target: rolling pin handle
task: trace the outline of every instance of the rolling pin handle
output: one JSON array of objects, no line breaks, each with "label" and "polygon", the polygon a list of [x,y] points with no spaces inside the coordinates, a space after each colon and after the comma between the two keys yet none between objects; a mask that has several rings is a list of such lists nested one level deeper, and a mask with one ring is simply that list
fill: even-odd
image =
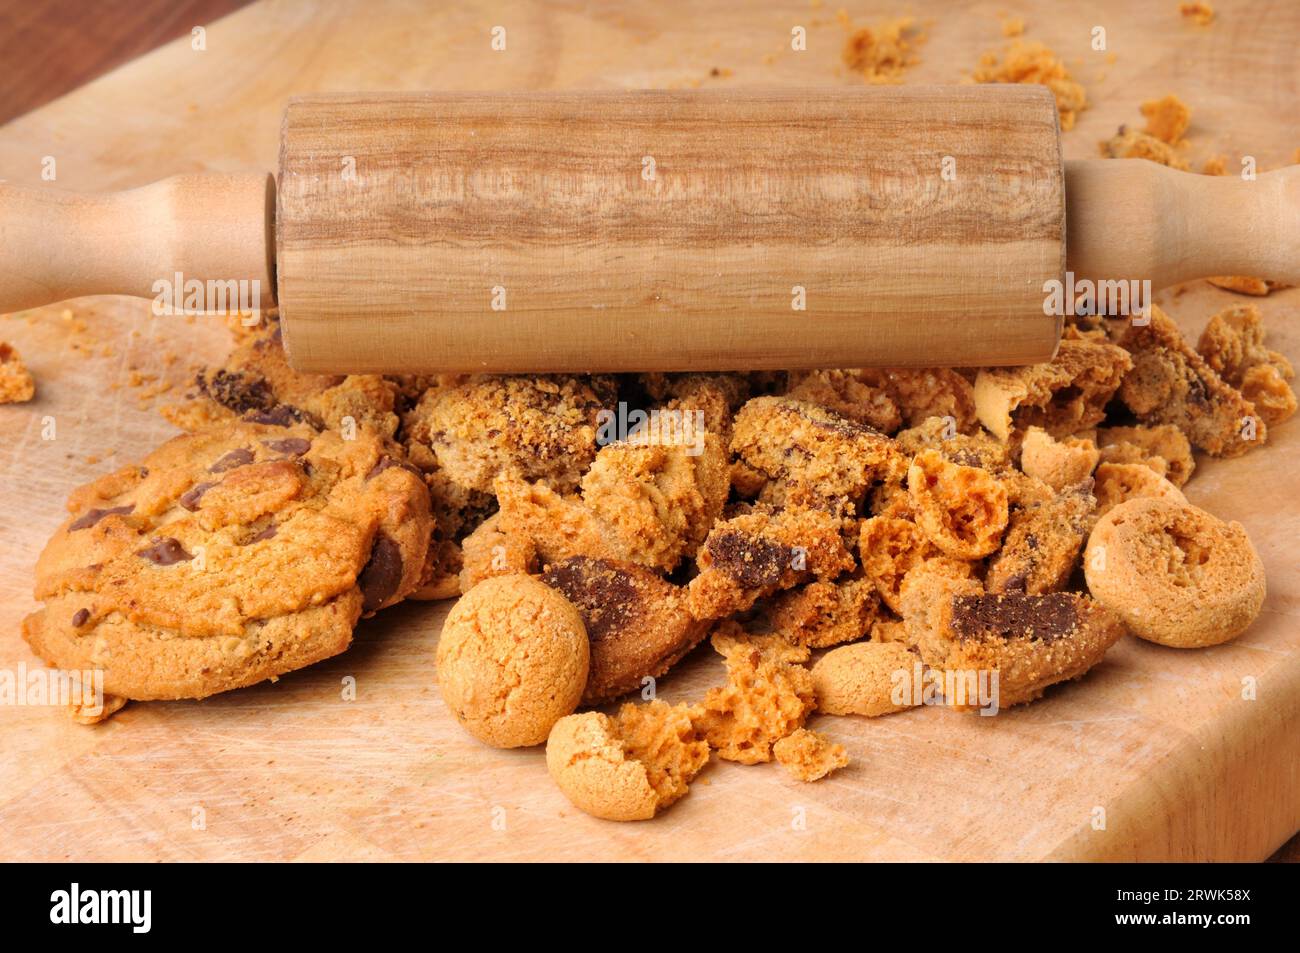
[{"label": "rolling pin handle", "polygon": [[1066,166],[1067,269],[1080,281],[1149,279],[1155,289],[1198,278],[1243,275],[1300,285],[1300,166],[1292,166],[1245,179],[1238,176],[1210,176],[1175,170],[1145,159],[1067,161]]},{"label": "rolling pin handle", "polygon": [[237,293],[236,306],[254,299],[262,306],[274,302],[274,234],[275,182],[270,173],[177,175],[136,189],[113,193],[89,194],[0,183],[0,313],[35,307],[83,295],[120,294],[156,299],[165,292],[181,302],[186,297],[175,288],[178,278],[188,289],[203,287],[200,310],[222,310],[219,305]]}]

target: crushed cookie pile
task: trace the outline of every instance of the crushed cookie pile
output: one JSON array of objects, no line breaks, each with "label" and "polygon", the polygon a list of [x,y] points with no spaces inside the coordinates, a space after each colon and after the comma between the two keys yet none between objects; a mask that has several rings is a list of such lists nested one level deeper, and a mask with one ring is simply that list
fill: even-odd
[{"label": "crushed cookie pile", "polygon": [[[1242,632],[1261,607],[1264,576],[1244,531],[1189,505],[1183,493],[1199,452],[1227,458],[1256,450],[1296,409],[1291,363],[1269,345],[1259,308],[1244,304],[1216,314],[1195,344],[1157,307],[1144,325],[1123,318],[1071,317],[1057,356],[1046,365],[980,369],[857,369],[780,373],[407,377],[302,375],[288,367],[273,314],[258,332],[241,331],[227,364],[200,372],[187,401],[166,411],[186,432],[145,459],[78,490],[36,570],[41,609],[24,623],[26,640],[53,665],[102,667],[112,700],[201,697],[275,676],[345,650],[357,619],[401,600],[464,594],[438,643],[441,693],[466,729],[491,746],[546,745],[550,775],[575,805],[601,818],[649,819],[679,800],[713,755],[742,766],[778,761],[792,779],[809,783],[845,768],[850,756],[813,719],[882,716],[930,704],[988,711],[1033,702],[1055,684],[1083,676],[1125,632],[1167,644],[1205,645]],[[721,680],[690,703],[654,702],[655,684],[706,639],[723,661]],[[616,408],[648,411],[639,430],[611,432]],[[1156,599],[1165,608],[1157,625],[1143,619],[1140,607]],[[1220,615],[1208,619],[1194,595],[1211,591]],[[611,716],[590,709],[641,694]],[[216,572],[188,572],[199,553]]]},{"label": "crushed cookie pile", "polygon": [[926,36],[911,17],[886,20],[874,26],[854,27],[846,12],[841,10],[838,17],[840,24],[849,32],[840,57],[847,68],[870,84],[893,84],[901,82],[905,72],[919,61],[918,48],[925,43]]}]

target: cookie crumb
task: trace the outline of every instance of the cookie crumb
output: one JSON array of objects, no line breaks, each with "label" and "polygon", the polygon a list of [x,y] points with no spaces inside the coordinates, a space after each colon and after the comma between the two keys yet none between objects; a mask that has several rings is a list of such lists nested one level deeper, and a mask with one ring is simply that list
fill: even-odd
[{"label": "cookie crumb", "polygon": [[1199,26],[1207,26],[1215,19],[1215,12],[1211,4],[1202,0],[1192,0],[1192,2],[1184,2],[1179,4],[1179,11],[1181,16]]},{"label": "cookie crumb", "polygon": [[849,759],[846,751],[842,745],[832,742],[823,735],[805,728],[801,728],[775,743],[773,749],[776,759],[794,779],[805,782],[815,782],[848,765]]},{"label": "cookie crumb", "polygon": [[904,73],[918,62],[916,48],[925,42],[925,34],[915,27],[913,18],[906,17],[883,21],[874,27],[861,27],[853,30],[847,16],[841,10],[840,23],[852,31],[846,40],[842,53],[842,60],[849,69],[861,75],[865,82],[872,84],[900,84]]},{"label": "cookie crumb", "polygon": [[35,394],[35,381],[15,348],[6,342],[0,342],[0,403],[20,403],[32,400]]},{"label": "cookie crumb", "polygon": [[1063,61],[1051,50],[1040,42],[1016,39],[1005,48],[1000,56],[992,51],[982,54],[971,79],[977,83],[1012,83],[1045,85],[1051,90],[1056,100],[1062,131],[1073,129],[1078,114],[1087,108],[1087,97],[1083,86],[1072,78]]}]

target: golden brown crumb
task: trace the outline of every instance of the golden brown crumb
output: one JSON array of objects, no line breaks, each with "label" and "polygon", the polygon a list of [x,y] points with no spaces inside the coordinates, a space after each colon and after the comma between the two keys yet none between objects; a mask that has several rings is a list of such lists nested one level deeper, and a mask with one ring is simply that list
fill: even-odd
[{"label": "golden brown crumb", "polygon": [[34,379],[26,367],[17,351],[9,344],[0,341],[0,403],[17,403],[29,401],[35,396],[35,384]]},{"label": "golden brown crumb", "polygon": [[849,758],[843,746],[830,741],[824,736],[805,728],[801,728],[775,743],[773,750],[777,760],[793,778],[805,782],[814,782],[849,764]]},{"label": "golden brown crumb", "polygon": [[1212,157],[1205,162],[1202,169],[1202,174],[1220,176],[1227,174],[1227,158],[1221,155]]},{"label": "golden brown crumb", "polygon": [[1149,100],[1141,104],[1140,111],[1147,121],[1144,132],[1170,145],[1179,145],[1190,122],[1190,110],[1177,96],[1170,94],[1158,100]]},{"label": "golden brown crumb", "polygon": [[971,79],[978,83],[1013,83],[1045,85],[1051,90],[1056,100],[1062,130],[1068,131],[1074,127],[1078,113],[1087,108],[1087,97],[1083,86],[1071,77],[1063,61],[1042,43],[1017,39],[1007,46],[1000,57],[992,51],[982,55]]},{"label": "golden brown crumb", "polygon": [[[916,47],[924,42],[925,36],[915,26],[911,17],[883,21],[875,27],[862,27],[852,31],[845,43],[842,53],[842,60],[849,69],[861,75],[868,84],[895,84],[901,82],[903,74],[917,62]],[[847,25],[847,17],[841,17],[841,23]]]},{"label": "golden brown crumb", "polygon": [[1023,19],[1019,17],[1009,17],[1001,21],[1001,31],[1004,36],[1010,38],[1022,36],[1025,30],[1025,24]]},{"label": "golden brown crumb", "polygon": [[1122,125],[1114,137],[1099,144],[1102,155],[1109,158],[1127,158],[1146,159],[1182,171],[1189,171],[1189,164],[1169,144],[1151,135]]},{"label": "golden brown crumb", "polygon": [[1192,2],[1184,2],[1179,4],[1179,12],[1184,19],[1188,19],[1199,26],[1207,26],[1212,22],[1215,16],[1215,12],[1211,4],[1202,0],[1192,0]]}]

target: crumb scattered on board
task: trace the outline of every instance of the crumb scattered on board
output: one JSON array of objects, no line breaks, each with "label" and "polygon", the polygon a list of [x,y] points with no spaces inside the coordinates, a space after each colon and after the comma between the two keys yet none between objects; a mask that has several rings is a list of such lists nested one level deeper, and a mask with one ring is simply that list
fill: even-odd
[{"label": "crumb scattered on board", "polygon": [[905,17],[883,21],[873,26],[854,27],[845,10],[840,10],[837,15],[840,23],[849,33],[842,52],[843,63],[852,71],[862,76],[865,82],[873,84],[895,84],[901,82],[904,73],[918,62],[917,48],[925,42],[926,34],[915,25],[913,18]]},{"label": "crumb scattered on board", "polygon": [[1184,19],[1190,20],[1198,26],[1207,26],[1214,20],[1215,12],[1211,4],[1202,0],[1193,0],[1193,2],[1184,2],[1179,4],[1179,12]]},{"label": "crumb scattered on board", "polygon": [[1074,128],[1077,114],[1087,108],[1087,97],[1083,86],[1072,78],[1063,61],[1051,50],[1040,42],[1016,39],[1005,47],[1001,55],[993,51],[986,52],[981,57],[971,79],[978,83],[1012,83],[1045,85],[1051,90],[1056,100],[1062,131]]},{"label": "crumb scattered on board", "polygon": [[35,396],[35,381],[16,350],[8,343],[0,342],[0,403],[18,403],[30,401]]}]

